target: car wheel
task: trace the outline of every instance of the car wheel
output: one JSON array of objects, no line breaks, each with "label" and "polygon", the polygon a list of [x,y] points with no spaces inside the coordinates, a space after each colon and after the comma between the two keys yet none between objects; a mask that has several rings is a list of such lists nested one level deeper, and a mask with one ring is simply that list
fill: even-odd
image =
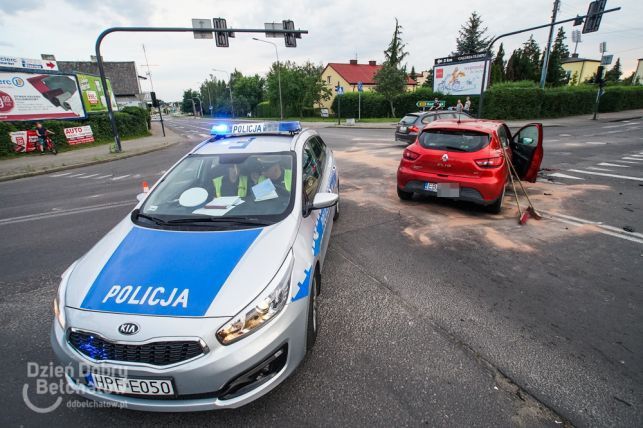
[{"label": "car wheel", "polygon": [[309,298],[309,302],[307,326],[307,330],[306,351],[311,351],[315,344],[319,327],[318,312],[318,300],[320,288],[320,279],[317,270],[313,276],[312,281]]},{"label": "car wheel", "polygon": [[401,190],[398,186],[397,191],[398,197],[402,200],[403,200],[407,201],[412,199],[413,196],[413,192],[408,192]]},{"label": "car wheel", "polygon": [[499,214],[502,210],[503,203],[505,195],[506,189],[506,182],[504,187],[503,185],[503,187],[502,192],[498,199],[491,204],[486,207],[488,211],[489,212],[493,214]]},{"label": "car wheel", "polygon": [[[335,221],[339,218],[340,214],[340,200],[339,198],[335,207],[335,212],[333,217],[333,221]],[[337,188],[337,192],[338,196],[340,195],[340,191],[339,180],[338,181]]]}]

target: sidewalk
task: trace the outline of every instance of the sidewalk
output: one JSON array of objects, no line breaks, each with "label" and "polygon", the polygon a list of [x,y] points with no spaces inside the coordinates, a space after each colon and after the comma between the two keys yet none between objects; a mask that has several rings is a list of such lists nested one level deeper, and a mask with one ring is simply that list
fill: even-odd
[{"label": "sidewalk", "polygon": [[152,135],[121,142],[122,148],[122,153],[109,153],[109,144],[64,152],[54,156],[50,154],[44,155],[32,155],[0,160],[0,181],[5,181],[73,168],[112,161],[143,154],[162,149],[181,141],[182,137],[166,127],[166,137],[163,137],[159,122],[152,122]]},{"label": "sidewalk", "polygon": [[[592,123],[592,114],[565,117],[564,118],[548,119],[516,120],[511,120],[507,121],[508,126],[512,128],[519,128],[529,123],[538,122],[542,123],[546,127],[561,127],[582,125],[588,123]],[[374,123],[370,123],[358,122],[354,125],[346,125],[344,118],[342,124],[323,122],[308,122],[302,121],[302,126],[315,129],[322,128],[354,128],[377,129],[394,129],[398,122],[397,121]],[[603,113],[599,113],[597,123],[606,123],[623,120],[643,118],[643,108],[636,110],[628,110],[619,112]]]}]

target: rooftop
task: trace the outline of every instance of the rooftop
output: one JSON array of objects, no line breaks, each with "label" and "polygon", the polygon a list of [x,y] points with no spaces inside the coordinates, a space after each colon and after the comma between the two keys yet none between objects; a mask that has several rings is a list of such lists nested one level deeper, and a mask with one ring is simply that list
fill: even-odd
[{"label": "rooftop", "polygon": [[599,62],[600,64],[601,60],[599,58],[598,60],[594,59],[582,58],[576,57],[569,57],[571,58],[566,58],[561,61],[563,64],[566,63],[585,62]]},{"label": "rooftop", "polygon": [[[328,63],[327,67],[331,67],[345,80],[352,85],[357,85],[360,81],[365,85],[375,85],[374,77],[382,67],[382,65],[377,65],[375,61],[371,61],[367,64],[358,64],[356,60],[352,60],[348,63]],[[418,83],[407,77],[407,85],[415,85]]]}]

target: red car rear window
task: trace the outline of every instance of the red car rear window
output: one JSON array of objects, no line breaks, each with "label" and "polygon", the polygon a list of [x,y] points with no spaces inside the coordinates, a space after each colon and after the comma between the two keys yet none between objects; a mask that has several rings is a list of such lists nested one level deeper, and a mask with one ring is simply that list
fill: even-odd
[{"label": "red car rear window", "polygon": [[487,133],[464,130],[436,129],[431,129],[421,133],[419,140],[420,145],[425,148],[429,149],[449,151],[472,152],[478,151],[488,145],[491,138]]}]

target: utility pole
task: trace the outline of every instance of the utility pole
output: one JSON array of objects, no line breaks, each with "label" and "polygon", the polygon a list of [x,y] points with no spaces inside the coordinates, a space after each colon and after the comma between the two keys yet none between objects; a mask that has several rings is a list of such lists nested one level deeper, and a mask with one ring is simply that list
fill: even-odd
[{"label": "utility pole", "polygon": [[598,88],[596,97],[595,102],[593,116],[592,120],[597,120],[599,106],[600,98],[603,94],[604,81],[603,76],[604,68],[604,58],[606,50],[606,42],[600,42],[599,48],[601,55],[601,64],[598,68],[596,74],[596,83],[598,83]]},{"label": "utility pole", "polygon": [[[146,73],[150,81],[151,93],[152,93],[156,92],[154,90],[151,71],[150,72],[150,67],[146,52],[145,46],[146,45],[142,44],[142,48],[144,53],[145,61],[146,61],[147,73]],[[158,104],[158,108],[160,121],[162,129],[163,136],[166,137],[166,133],[165,132],[163,119],[161,106],[159,102]],[[152,107],[154,107],[154,101],[153,99],[153,103]]]},{"label": "utility pole", "polygon": [[551,23],[548,40],[543,60],[543,64],[541,72],[540,85],[541,89],[545,87],[549,61],[551,46],[553,36],[554,28],[554,24],[556,20],[557,15],[560,4],[560,0],[554,0],[554,4]]}]

